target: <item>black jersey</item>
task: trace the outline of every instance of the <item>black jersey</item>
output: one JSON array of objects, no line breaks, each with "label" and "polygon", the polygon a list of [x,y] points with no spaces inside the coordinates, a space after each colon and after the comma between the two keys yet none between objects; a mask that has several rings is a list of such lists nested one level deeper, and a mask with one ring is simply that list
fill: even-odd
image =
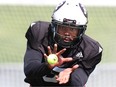
[{"label": "black jersey", "polygon": [[[49,32],[50,30],[50,23],[48,22],[39,21],[31,24],[26,34],[27,42],[27,48],[24,59],[24,70],[26,77],[25,81],[29,83],[32,83],[32,81],[35,83],[36,83],[38,78],[47,74],[51,72],[47,66],[45,62],[44,55],[42,54],[47,53],[47,46],[51,44],[49,44],[51,40],[48,38],[53,35]],[[88,75],[94,70],[96,65],[101,61],[102,52],[102,48],[99,43],[88,36],[84,34],[80,43],[81,44],[76,44],[78,45],[74,48],[69,48],[61,55],[64,57],[72,57],[74,61],[70,63],[67,63],[61,66],[62,67],[70,67],[74,64],[79,64],[81,68],[83,68],[87,74]],[[33,80],[31,80],[32,78]]]}]

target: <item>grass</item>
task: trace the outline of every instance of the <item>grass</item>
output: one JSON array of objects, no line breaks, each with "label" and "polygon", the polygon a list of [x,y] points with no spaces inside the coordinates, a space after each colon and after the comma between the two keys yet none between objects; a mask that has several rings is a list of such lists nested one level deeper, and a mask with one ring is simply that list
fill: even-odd
[{"label": "grass", "polygon": [[[54,7],[46,6],[47,7],[37,6],[17,6],[1,5],[0,8],[0,47],[0,62],[4,63],[7,62],[23,62],[23,59],[26,48],[26,44],[25,33],[27,30],[31,22],[39,20],[50,21],[51,19],[51,17]],[[115,62],[116,60],[115,49],[116,51],[116,38],[115,40],[116,34],[116,25],[115,27],[116,19],[116,7],[87,7],[89,15],[89,20],[88,27],[86,33],[87,34],[95,39],[100,42],[104,49],[102,62],[104,63],[109,62]]]}]

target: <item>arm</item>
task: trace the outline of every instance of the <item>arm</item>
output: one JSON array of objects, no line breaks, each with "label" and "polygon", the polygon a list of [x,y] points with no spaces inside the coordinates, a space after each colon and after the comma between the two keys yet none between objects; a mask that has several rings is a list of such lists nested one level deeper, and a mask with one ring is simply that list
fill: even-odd
[{"label": "arm", "polygon": [[[27,39],[27,48],[24,58],[24,72],[26,76],[26,77],[25,81],[30,83],[34,82],[35,79],[36,81],[40,78],[47,73],[51,72],[50,71],[50,70],[47,65],[44,61],[44,55],[43,57],[44,49],[42,45],[43,38],[45,37],[45,33],[47,33],[47,27],[50,25],[47,23],[48,24],[40,22],[34,22],[36,23],[32,23],[27,31],[25,36]],[[40,26],[43,26],[41,29]]]},{"label": "arm", "polygon": [[[59,80],[59,84],[63,84],[67,83],[70,77],[70,74],[73,73],[73,72],[76,68],[78,71],[78,68],[80,68],[84,71],[82,72],[85,72],[88,77],[95,68],[97,64],[101,61],[102,53],[102,48],[98,46],[99,49],[96,49],[93,53],[93,49],[90,53],[91,53],[90,57],[89,55],[88,58],[84,60],[83,58],[83,60],[79,62],[77,60],[77,64],[79,64],[79,66],[78,67],[73,69],[74,66],[75,68],[75,66],[74,64],[72,68],[68,68],[60,72],[58,76],[57,77],[58,82]],[[80,73],[76,73],[80,76],[82,76],[78,74]]]},{"label": "arm", "polygon": [[[99,54],[90,60],[88,61],[92,63],[89,65],[91,66],[87,67],[81,63],[80,62],[78,66],[78,64],[72,66],[74,67],[70,68],[67,68],[61,71],[56,77],[56,79],[59,83],[60,84],[65,84],[69,81],[71,74],[72,73],[76,70],[78,71],[76,72],[80,72],[80,70],[84,72],[83,73],[86,73],[84,74],[86,78],[87,77],[85,81],[86,81],[91,72],[95,69],[95,66],[99,63],[101,59],[101,54],[103,53],[101,53]],[[80,79],[83,79],[83,76],[80,74],[82,73],[76,73],[74,74],[78,74],[76,75],[82,77]],[[78,69],[79,68],[81,69]]]},{"label": "arm", "polygon": [[79,67],[79,65],[77,64],[72,67],[70,68],[67,68],[62,71],[56,76],[56,80],[60,83],[58,84],[65,84],[69,81],[70,75],[73,71]]},{"label": "arm", "polygon": [[42,51],[39,51],[32,49],[29,45],[28,43],[27,48],[24,58],[24,71],[25,75],[29,78],[37,78],[37,77],[45,75],[45,74],[50,72],[50,70],[47,65],[46,63],[43,63],[44,59],[44,57],[42,53],[40,52]]},{"label": "arm", "polygon": [[94,57],[89,59],[89,60],[82,61],[82,63],[81,63],[83,67],[87,74],[88,75],[90,75],[93,71],[98,63],[101,61],[102,53],[101,51],[100,53],[95,56]]}]

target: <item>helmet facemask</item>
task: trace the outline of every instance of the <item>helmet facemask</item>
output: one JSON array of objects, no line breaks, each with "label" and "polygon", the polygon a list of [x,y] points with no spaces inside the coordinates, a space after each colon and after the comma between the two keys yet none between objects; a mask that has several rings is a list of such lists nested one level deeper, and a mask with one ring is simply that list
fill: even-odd
[{"label": "helmet facemask", "polygon": [[[52,24],[53,38],[53,39],[55,42],[56,43],[60,46],[63,47],[68,48],[72,48],[73,47],[80,42],[81,37],[83,34],[86,28],[86,26],[76,25],[76,21],[75,20],[65,19],[64,18],[63,22],[61,22],[53,20],[51,26]],[[70,31],[69,35],[65,35],[61,33],[64,31],[65,33],[65,29],[67,31],[65,28],[71,29],[68,31]],[[77,31],[77,35],[76,33]]]}]

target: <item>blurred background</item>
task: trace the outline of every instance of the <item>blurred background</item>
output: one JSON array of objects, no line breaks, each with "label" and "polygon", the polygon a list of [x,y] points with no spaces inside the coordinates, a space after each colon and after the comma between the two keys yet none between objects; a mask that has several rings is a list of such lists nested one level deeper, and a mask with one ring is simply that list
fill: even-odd
[{"label": "blurred background", "polygon": [[[25,34],[31,22],[37,21],[40,20],[47,21],[51,21],[51,16],[53,11],[56,4],[62,0],[0,0],[0,79],[1,79],[0,83],[0,87],[28,87],[28,84],[24,82],[25,74],[24,76],[23,69],[23,59],[26,49],[26,41]],[[115,84],[116,78],[116,74],[115,76],[116,68],[116,42],[116,38],[115,40],[116,34],[116,25],[115,27],[116,21],[116,1],[114,0],[80,0],[86,7],[88,11],[89,19],[88,27],[86,33],[88,35],[92,37],[96,40],[100,42],[100,43],[104,49],[103,55],[101,63],[97,66],[95,70],[91,75],[86,85],[86,87],[116,87],[116,82]]]}]

